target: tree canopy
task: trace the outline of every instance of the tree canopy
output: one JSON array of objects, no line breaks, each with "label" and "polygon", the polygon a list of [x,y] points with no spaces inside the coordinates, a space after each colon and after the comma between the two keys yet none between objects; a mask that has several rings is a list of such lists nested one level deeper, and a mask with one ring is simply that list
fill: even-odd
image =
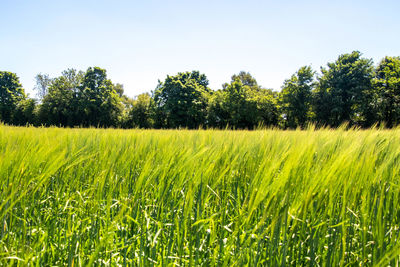
[{"label": "tree canopy", "polygon": [[372,79],[374,75],[373,63],[371,59],[362,58],[360,52],[354,51],[353,53],[340,55],[336,61],[328,64],[328,68],[321,68],[322,75],[318,78],[319,82],[314,96],[315,100],[314,104],[317,121],[325,125],[338,126],[344,122],[348,122],[352,124],[363,123],[368,123],[364,120],[368,119],[368,109],[364,102],[370,93],[369,90],[373,90],[372,85]]},{"label": "tree canopy", "polygon": [[108,79],[106,70],[98,67],[90,67],[85,71],[70,69],[63,71],[59,77],[52,77],[41,73],[37,75],[35,88],[38,99],[33,99],[27,96],[16,74],[4,71],[0,71],[0,119],[3,123],[19,125],[31,124],[36,125],[71,127],[171,128],[184,128],[195,129],[201,127],[243,129],[253,129],[260,126],[269,127],[289,128],[306,127],[310,122],[319,126],[336,127],[346,122],[349,126],[368,127],[378,123],[392,128],[400,124],[400,57],[384,57],[376,67],[371,59],[364,58],[360,52],[355,51],[339,56],[334,62],[330,62],[317,73],[309,66],[300,67],[290,78],[285,80],[280,92],[262,87],[249,72],[242,71],[231,76],[231,80],[223,84],[220,89],[211,90],[206,75],[196,70],[183,72],[167,76],[164,81],[159,81],[154,91],[131,98],[125,94],[124,86]]},{"label": "tree canopy", "polygon": [[385,57],[379,64],[376,70],[376,76],[373,81],[374,86],[376,89],[376,96],[378,100],[379,106],[377,109],[379,113],[379,118],[386,123],[386,125],[390,127],[394,125],[398,125],[400,122],[400,57]]},{"label": "tree canopy", "polygon": [[197,71],[179,73],[174,76],[167,76],[164,82],[160,83],[154,93],[154,98],[156,106],[164,118],[161,127],[172,128],[185,127],[193,129],[205,124],[206,112],[208,98],[211,91],[208,87],[208,80],[206,76]]},{"label": "tree canopy", "polygon": [[231,82],[223,85],[223,89],[216,91],[210,99],[208,118],[209,117],[209,126],[223,128],[227,127],[252,129],[260,125],[269,126],[276,124],[278,119],[275,96],[272,90],[264,89],[258,85],[255,78],[250,75],[250,73],[241,72],[237,75],[233,75]]},{"label": "tree canopy", "polygon": [[285,127],[295,128],[296,126],[305,127],[306,123],[312,119],[311,111],[312,93],[315,85],[314,80],[314,75],[315,73],[310,66],[303,66],[289,79],[285,81],[281,92],[279,101],[281,109],[284,128]]},{"label": "tree canopy", "polygon": [[4,71],[0,71],[0,119],[4,122],[10,124],[14,123],[14,118],[15,112],[18,106],[26,97],[24,90],[20,84],[19,79],[15,73]]}]

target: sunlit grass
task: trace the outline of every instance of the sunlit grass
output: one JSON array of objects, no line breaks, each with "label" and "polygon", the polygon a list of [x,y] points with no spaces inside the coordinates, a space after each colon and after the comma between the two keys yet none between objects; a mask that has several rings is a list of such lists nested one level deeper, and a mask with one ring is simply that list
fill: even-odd
[{"label": "sunlit grass", "polygon": [[400,186],[400,130],[325,130],[291,131],[267,130],[252,131],[124,130],[34,128],[0,127],[0,264],[10,264],[46,266],[59,265],[81,266],[86,265],[198,265],[213,266],[252,265],[283,266],[318,264],[323,266],[354,265],[397,265],[399,260]]}]

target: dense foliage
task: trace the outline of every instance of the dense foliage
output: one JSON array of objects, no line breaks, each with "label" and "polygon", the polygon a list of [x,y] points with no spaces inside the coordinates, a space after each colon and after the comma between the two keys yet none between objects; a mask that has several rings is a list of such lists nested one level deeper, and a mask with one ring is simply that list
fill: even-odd
[{"label": "dense foliage", "polygon": [[158,85],[154,93],[154,99],[159,116],[161,116],[162,120],[159,119],[160,127],[175,128],[182,127],[195,128],[206,124],[206,112],[208,97],[210,90],[208,87],[208,81],[205,75],[195,71],[191,72],[179,73],[175,76],[167,76],[164,82]]},{"label": "dense foliage", "polygon": [[315,72],[310,66],[304,66],[284,82],[280,92],[261,87],[251,74],[243,71],[234,75],[229,83],[224,83],[220,90],[210,90],[206,75],[198,71],[184,72],[172,76],[168,75],[164,81],[160,81],[153,92],[142,94],[133,99],[125,95],[123,86],[117,83],[113,84],[107,77],[105,70],[97,67],[89,68],[86,72],[69,69],[63,72],[59,77],[51,78],[45,74],[38,74],[36,78],[37,84],[35,88],[39,100],[30,99],[26,96],[16,74],[8,72],[0,72],[0,120],[6,124],[23,125],[28,124],[49,126],[53,125],[68,127],[81,126],[135,128],[220,128],[253,129],[260,126],[287,128],[306,127],[310,124],[335,127],[345,123],[351,126],[370,127],[375,124],[391,127],[400,124],[400,57],[385,57],[375,68],[371,59],[363,58],[360,52],[355,51],[351,53],[340,55],[336,61],[328,63],[326,68],[322,67],[320,73]]},{"label": "dense foliage", "polygon": [[26,99],[25,93],[22,87],[16,74],[10,72],[6,72],[2,71],[0,74],[0,120],[6,123],[10,124],[15,123],[16,115],[18,114],[19,106],[24,104],[23,103]]},{"label": "dense foliage", "polygon": [[338,126],[344,122],[369,126],[372,122],[369,116],[371,110],[369,107],[373,99],[369,99],[370,91],[374,89],[371,83],[374,76],[374,69],[372,65],[372,60],[361,58],[360,52],[354,52],[350,54],[341,55],[336,62],[328,64],[328,69],[322,68],[322,75],[319,80],[315,94],[315,108],[316,118],[318,122],[327,125]]},{"label": "dense foliage", "polygon": [[0,125],[0,226],[0,265],[21,266],[295,266],[397,266],[400,259],[400,130],[329,130],[287,131],[273,130],[251,131],[223,131],[76,129],[9,127]]}]

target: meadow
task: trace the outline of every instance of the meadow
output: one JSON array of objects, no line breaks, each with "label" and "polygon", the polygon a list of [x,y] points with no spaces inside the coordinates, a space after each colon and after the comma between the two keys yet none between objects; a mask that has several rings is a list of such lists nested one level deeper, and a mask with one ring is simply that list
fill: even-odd
[{"label": "meadow", "polygon": [[10,127],[2,125],[0,132],[0,265],[29,266],[52,266],[57,265],[80,266],[92,265],[103,266],[291,266],[295,265],[336,266],[354,265],[375,266],[397,266],[400,258],[400,129],[387,130],[381,129],[360,130],[330,129],[297,131],[265,130],[247,131],[193,130],[137,130]]}]

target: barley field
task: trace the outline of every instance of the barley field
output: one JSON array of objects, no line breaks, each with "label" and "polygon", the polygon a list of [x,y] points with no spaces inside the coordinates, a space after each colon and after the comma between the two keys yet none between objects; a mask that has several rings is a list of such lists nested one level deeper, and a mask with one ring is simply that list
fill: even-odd
[{"label": "barley field", "polygon": [[386,130],[381,129],[361,130],[330,129],[297,131],[263,130],[254,131],[69,129],[48,128],[12,127],[2,125],[0,132],[0,265],[29,266],[234,266],[242,265],[255,266],[398,266],[400,258],[400,129]]}]

